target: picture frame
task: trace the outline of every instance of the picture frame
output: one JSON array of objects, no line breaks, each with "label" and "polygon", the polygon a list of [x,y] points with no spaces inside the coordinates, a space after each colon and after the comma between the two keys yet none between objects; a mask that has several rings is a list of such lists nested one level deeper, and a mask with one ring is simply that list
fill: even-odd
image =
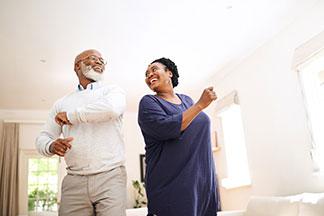
[{"label": "picture frame", "polygon": [[140,163],[140,178],[141,182],[144,182],[145,180],[146,164],[145,161],[145,154],[141,154],[139,155]]}]

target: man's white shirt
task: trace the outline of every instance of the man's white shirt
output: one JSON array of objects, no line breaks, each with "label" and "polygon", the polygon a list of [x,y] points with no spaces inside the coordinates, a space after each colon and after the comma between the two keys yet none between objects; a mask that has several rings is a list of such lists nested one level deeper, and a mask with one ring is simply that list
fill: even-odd
[{"label": "man's white shirt", "polygon": [[[125,163],[124,142],[122,131],[122,122],[123,114],[126,108],[126,99],[125,92],[117,86],[110,85],[104,85],[99,82],[93,82],[88,85],[85,90],[79,84],[78,90],[62,98],[55,103],[51,111],[48,119],[36,140],[36,146],[39,152],[45,156],[52,156],[53,154],[49,152],[49,148],[50,144],[62,135],[64,138],[73,137],[73,141],[71,142],[72,148],[67,151],[64,156],[67,167],[68,174],[87,175],[94,174],[110,170]],[[72,126],[66,125],[62,127],[55,122],[55,115],[60,112],[66,112],[68,119],[72,124]]]}]

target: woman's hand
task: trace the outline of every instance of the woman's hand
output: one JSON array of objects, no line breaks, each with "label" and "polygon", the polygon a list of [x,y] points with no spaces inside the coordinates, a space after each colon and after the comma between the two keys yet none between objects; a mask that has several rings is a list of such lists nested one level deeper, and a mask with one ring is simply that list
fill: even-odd
[{"label": "woman's hand", "polygon": [[190,124],[195,117],[205,108],[213,101],[217,99],[216,93],[213,91],[213,87],[205,88],[200,98],[197,103],[196,103],[183,113],[182,125],[181,126],[181,131],[185,130]]},{"label": "woman's hand", "polygon": [[213,91],[213,87],[209,87],[205,89],[204,90],[201,96],[196,105],[202,110],[209,106],[211,102],[217,99],[216,93]]}]

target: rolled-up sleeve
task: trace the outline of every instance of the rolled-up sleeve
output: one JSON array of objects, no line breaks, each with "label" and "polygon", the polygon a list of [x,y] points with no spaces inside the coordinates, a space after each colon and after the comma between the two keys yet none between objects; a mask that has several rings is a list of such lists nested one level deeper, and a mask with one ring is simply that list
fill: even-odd
[{"label": "rolled-up sleeve", "polygon": [[126,106],[126,97],[125,92],[120,88],[114,85],[114,87],[105,91],[102,97],[101,97],[96,101],[92,103],[85,105],[86,106],[76,108],[74,111],[67,113],[67,117],[72,124],[87,123],[94,123],[107,121],[118,118],[125,112]]},{"label": "rolled-up sleeve", "polygon": [[155,139],[160,140],[165,140],[177,138],[181,135],[182,113],[177,114],[169,115],[164,111],[157,101],[151,97],[151,96],[147,95],[142,98],[140,102],[139,107],[138,122],[143,133]]}]

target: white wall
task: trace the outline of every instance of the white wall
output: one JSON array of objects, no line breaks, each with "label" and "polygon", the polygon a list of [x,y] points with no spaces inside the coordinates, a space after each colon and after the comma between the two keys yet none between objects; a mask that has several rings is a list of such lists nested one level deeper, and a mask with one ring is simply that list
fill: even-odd
[{"label": "white wall", "polygon": [[[309,154],[310,144],[310,138],[306,127],[305,110],[296,72],[291,69],[294,52],[296,48],[324,30],[324,1],[319,1],[313,9],[302,16],[270,41],[258,49],[234,68],[219,72],[211,81],[202,85],[201,88],[210,85],[214,85],[219,96],[224,96],[234,90],[238,90],[245,130],[249,164],[252,180],[252,186],[229,190],[221,189],[221,196],[224,209],[238,209],[245,208],[249,195],[283,195],[304,192],[315,192],[324,191],[324,178],[312,175],[312,162]],[[218,173],[220,178],[225,177],[224,162],[224,151],[215,153]],[[213,117],[213,108],[207,111]],[[198,95],[196,90],[192,95]]]},{"label": "white wall", "polygon": [[128,180],[128,207],[133,207],[134,201],[134,191],[131,182],[133,180],[140,180],[140,163],[139,154],[145,153],[144,145],[144,140],[141,133],[140,129],[137,123],[137,112],[126,112],[124,118],[124,131],[126,147],[126,165]]},{"label": "white wall", "polygon": [[[134,203],[134,193],[133,188],[131,182],[133,180],[140,180],[140,167],[139,154],[144,153],[144,141],[141,134],[140,130],[137,124],[137,112],[126,112],[124,116],[124,128],[123,126],[125,140],[126,156],[126,166],[128,178],[127,188],[128,190],[128,195],[127,206],[132,207]],[[28,151],[31,150],[35,150],[35,139],[43,125],[42,121],[46,120],[48,112],[43,110],[0,110],[0,119],[10,120],[15,121],[21,122],[19,131],[20,133],[19,140],[20,150],[23,149]],[[23,198],[26,198],[25,194],[20,196]],[[27,179],[20,182],[27,182]],[[19,187],[23,188],[22,186]]]}]

